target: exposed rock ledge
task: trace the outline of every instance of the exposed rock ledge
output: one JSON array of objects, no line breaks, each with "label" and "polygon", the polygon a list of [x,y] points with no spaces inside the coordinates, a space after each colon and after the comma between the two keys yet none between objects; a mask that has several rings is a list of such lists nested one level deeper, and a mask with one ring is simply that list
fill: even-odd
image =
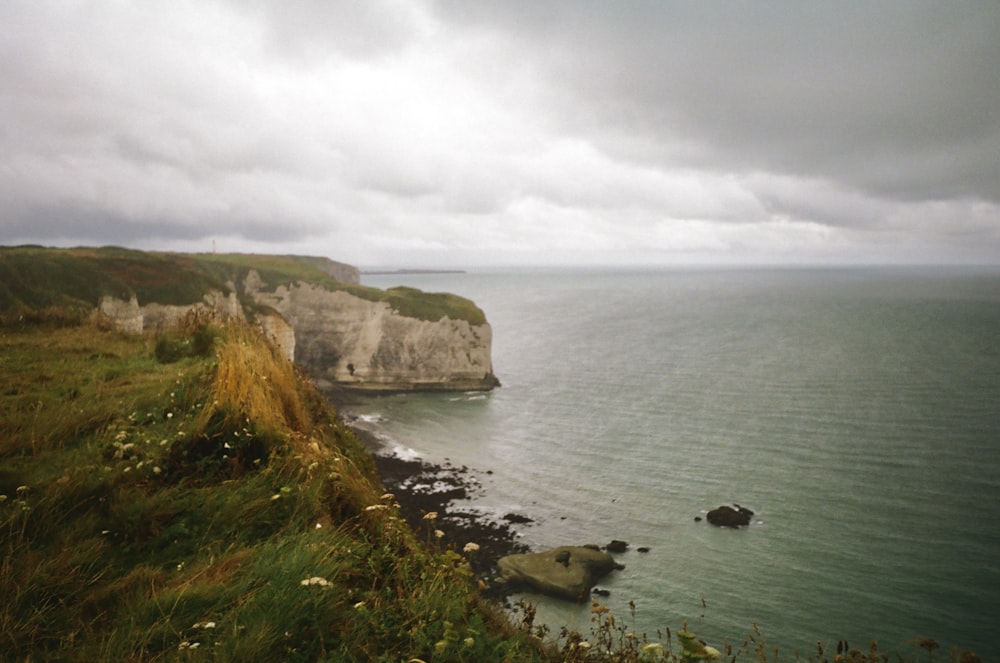
[{"label": "exposed rock ledge", "polygon": [[342,388],[371,392],[491,390],[499,384],[493,373],[491,357],[492,332],[488,323],[477,324],[445,317],[432,321],[402,315],[385,302],[367,300],[343,290],[332,290],[301,282],[269,289],[256,271],[251,269],[241,283],[228,283],[229,292],[207,292],[202,301],[187,305],[171,306],[154,303],[140,303],[134,295],[128,300],[105,297],[98,303],[97,312],[125,332],[138,333],[149,330],[163,331],[179,325],[190,312],[206,312],[222,319],[246,318],[237,290],[254,303],[253,317],[287,357],[304,367],[321,388]]},{"label": "exposed rock ledge", "polygon": [[547,595],[578,601],[584,600],[597,582],[613,570],[622,568],[611,555],[592,547],[563,546],[543,552],[508,555],[498,561],[501,577],[512,586],[523,586]]}]

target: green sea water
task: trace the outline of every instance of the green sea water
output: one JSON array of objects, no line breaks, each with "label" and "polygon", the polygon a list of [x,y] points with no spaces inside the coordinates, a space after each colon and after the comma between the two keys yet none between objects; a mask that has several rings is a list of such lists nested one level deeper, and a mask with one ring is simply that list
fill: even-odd
[{"label": "green sea water", "polygon": [[[483,486],[472,505],[493,517],[516,511],[534,520],[518,529],[531,548],[626,539],[632,549],[618,558],[627,567],[600,584],[612,593],[604,602],[637,633],[677,630],[683,622],[717,647],[724,639],[737,646],[757,624],[769,647],[808,654],[844,639],[866,651],[870,639],[896,651],[911,651],[921,636],[993,656],[1000,650],[1000,270],[995,268],[849,268],[833,269],[538,270],[375,276],[362,279],[377,288],[402,284],[468,296],[483,308],[492,326],[494,370],[504,386],[491,393],[405,395],[372,399],[354,408],[393,449],[469,467]],[[590,608],[528,595],[557,633],[560,625],[589,630]],[[720,530],[694,518],[719,505],[736,502],[756,512],[750,528]]]}]

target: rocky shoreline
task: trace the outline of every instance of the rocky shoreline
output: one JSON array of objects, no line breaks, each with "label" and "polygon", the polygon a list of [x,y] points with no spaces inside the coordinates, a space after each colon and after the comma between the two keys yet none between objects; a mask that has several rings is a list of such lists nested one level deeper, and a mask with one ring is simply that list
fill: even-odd
[{"label": "rocky shoreline", "polygon": [[[400,514],[417,535],[443,547],[462,552],[467,544],[474,543],[479,549],[468,556],[474,573],[481,582],[482,595],[501,602],[510,591],[499,581],[498,560],[507,555],[528,552],[528,547],[518,541],[517,532],[510,526],[514,522],[530,522],[529,518],[512,514],[507,520],[497,520],[462,506],[462,502],[470,499],[480,488],[472,470],[466,466],[458,467],[449,463],[437,464],[418,459],[404,459],[390,452],[370,431],[352,425],[353,430],[371,451],[384,488],[393,495],[400,506]],[[424,518],[430,513],[437,514],[431,519]],[[435,531],[443,533],[439,539]]]}]

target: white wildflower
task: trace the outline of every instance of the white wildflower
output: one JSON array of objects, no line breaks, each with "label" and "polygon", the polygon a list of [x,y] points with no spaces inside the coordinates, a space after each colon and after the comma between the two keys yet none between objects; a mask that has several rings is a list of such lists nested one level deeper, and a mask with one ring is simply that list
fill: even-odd
[{"label": "white wildflower", "polygon": [[423,517],[424,520],[431,521],[436,520],[438,516],[438,512],[427,512]]},{"label": "white wildflower", "polygon": [[365,507],[364,510],[369,512],[372,511],[385,510],[388,506],[384,504],[374,504]]},{"label": "white wildflower", "polygon": [[474,542],[470,542],[464,545],[463,552],[468,553],[476,552],[481,548],[478,544]]},{"label": "white wildflower", "polygon": [[437,528],[434,532],[434,536],[438,539],[442,539],[445,535],[445,534],[442,530],[438,529]]}]

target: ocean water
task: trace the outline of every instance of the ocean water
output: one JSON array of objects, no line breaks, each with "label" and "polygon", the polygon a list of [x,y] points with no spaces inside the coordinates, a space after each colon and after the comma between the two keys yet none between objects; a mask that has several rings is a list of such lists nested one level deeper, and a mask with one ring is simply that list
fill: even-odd
[{"label": "ocean water", "polygon": [[[535,521],[518,528],[523,541],[533,548],[627,540],[632,550],[618,557],[627,567],[599,584],[612,593],[604,602],[632,629],[650,634],[687,625],[712,644],[740,644],[756,623],[770,648],[814,654],[817,640],[833,647],[842,638],[863,649],[875,638],[883,649],[910,651],[919,636],[978,651],[989,661],[1000,649],[1000,268],[996,268],[633,270],[629,271],[544,270],[367,276],[363,282],[382,288],[400,284],[468,296],[484,309],[494,330],[493,366],[503,386],[490,393],[400,395],[371,399],[353,407],[391,446],[430,460],[470,466],[484,487],[472,504],[486,514],[522,513]],[[590,628],[589,608],[528,594],[551,627]],[[738,502],[756,512],[750,528],[725,531],[694,519],[713,507]]]}]

